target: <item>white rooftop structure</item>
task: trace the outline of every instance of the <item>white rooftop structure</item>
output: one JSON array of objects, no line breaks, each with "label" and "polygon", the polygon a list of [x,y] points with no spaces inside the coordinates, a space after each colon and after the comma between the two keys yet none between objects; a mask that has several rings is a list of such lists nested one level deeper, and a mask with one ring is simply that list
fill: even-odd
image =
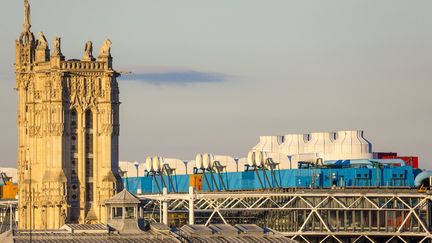
[{"label": "white rooftop structure", "polygon": [[[316,163],[319,160],[338,160],[361,159],[373,159],[372,144],[363,136],[364,132],[360,130],[345,130],[333,132],[317,132],[302,134],[291,134],[276,136],[260,136],[258,144],[252,147],[251,151],[255,151],[263,152],[264,159],[268,158],[272,158],[274,162],[278,163],[280,169],[296,169],[299,161]],[[204,159],[199,161],[193,160],[186,161],[174,158],[163,158],[156,156],[149,158],[157,158],[161,165],[166,164],[178,174],[193,174],[194,167],[200,169],[203,165]],[[245,166],[248,162],[246,157],[235,158],[227,155],[215,155],[208,153],[200,153],[201,156],[210,155],[213,160],[218,162],[224,167],[227,172],[243,171]],[[140,163],[133,162],[121,161],[120,166],[121,170],[127,172],[127,177],[145,176],[145,170],[150,171],[149,165],[155,165],[151,163],[147,164],[144,157]],[[214,161],[206,161],[212,164]],[[138,164],[138,172],[136,166]]]},{"label": "white rooftop structure", "polygon": [[5,172],[8,177],[12,177],[12,179],[13,183],[18,183],[18,176],[17,169],[15,168],[4,167],[0,167],[0,172]]},{"label": "white rooftop structure", "polygon": [[270,157],[280,164],[281,169],[297,168],[298,161],[315,162],[319,159],[326,160],[370,159],[373,158],[372,149],[372,144],[363,136],[364,132],[360,130],[350,130],[348,131],[326,132],[318,132],[303,134],[288,134],[284,136],[261,136],[259,143],[252,148],[253,151],[261,151],[265,153],[266,157]]}]

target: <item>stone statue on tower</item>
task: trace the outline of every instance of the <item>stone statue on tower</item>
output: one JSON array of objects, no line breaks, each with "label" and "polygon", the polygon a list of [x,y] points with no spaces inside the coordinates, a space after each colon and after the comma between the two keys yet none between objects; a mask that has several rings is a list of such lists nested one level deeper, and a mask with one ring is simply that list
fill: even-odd
[{"label": "stone statue on tower", "polygon": [[30,21],[30,6],[28,0],[25,0],[24,3],[24,28],[27,32],[29,30],[31,26]]},{"label": "stone statue on tower", "polygon": [[93,45],[91,41],[87,41],[85,44],[84,53],[84,55],[82,59],[84,61],[93,61],[95,60],[93,56]]},{"label": "stone statue on tower", "polygon": [[61,38],[56,36],[54,40],[53,49],[53,54],[51,55],[55,56],[59,56],[63,55],[61,53]]}]

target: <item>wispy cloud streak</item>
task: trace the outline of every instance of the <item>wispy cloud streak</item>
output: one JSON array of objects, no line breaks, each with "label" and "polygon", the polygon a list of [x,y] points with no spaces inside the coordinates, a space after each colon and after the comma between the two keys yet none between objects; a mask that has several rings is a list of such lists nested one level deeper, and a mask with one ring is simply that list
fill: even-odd
[{"label": "wispy cloud streak", "polygon": [[149,71],[133,72],[127,75],[124,75],[119,79],[127,81],[134,81],[148,83],[154,85],[176,85],[183,86],[192,84],[205,83],[218,83],[226,81],[229,79],[229,75],[224,74],[220,73],[208,72],[202,72],[190,70],[176,70],[174,71],[159,71],[153,72]]}]

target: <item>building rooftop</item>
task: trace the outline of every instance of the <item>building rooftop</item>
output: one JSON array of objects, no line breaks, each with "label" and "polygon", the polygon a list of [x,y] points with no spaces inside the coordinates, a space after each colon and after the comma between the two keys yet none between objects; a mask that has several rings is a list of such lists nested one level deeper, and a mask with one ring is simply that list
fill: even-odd
[{"label": "building rooftop", "polygon": [[244,243],[253,242],[280,242],[295,243],[295,241],[269,230],[266,230],[256,225],[252,224],[238,224],[234,226],[222,224],[213,224],[207,227],[203,225],[186,225],[181,228],[178,234],[182,236],[191,242],[204,242],[202,243],[221,242],[227,243],[234,242],[246,242]]},{"label": "building rooftop", "polygon": [[107,225],[101,224],[65,224],[64,226],[59,229],[61,229],[65,230],[71,233],[85,233],[89,234],[96,233],[109,233],[109,228]]},{"label": "building rooftop", "polygon": [[123,190],[115,195],[111,198],[106,201],[107,204],[139,204],[140,202],[140,200],[126,189],[123,189]]},{"label": "building rooftop", "polygon": [[[32,234],[32,242],[37,243],[50,243],[59,242],[94,243],[131,243],[152,242],[159,243],[157,242],[165,243],[176,242],[174,243],[181,242],[173,236],[168,235],[152,234],[151,233],[143,234],[132,235],[128,234],[124,235],[104,234],[88,234],[84,233],[78,234],[74,234],[56,233],[51,232],[47,233],[42,233]],[[19,233],[13,236],[15,243],[22,243],[30,241],[30,237],[29,233]]]},{"label": "building rooftop", "polygon": [[[176,242],[201,242],[205,243],[218,242],[224,243],[239,242],[243,242],[247,243],[252,242],[281,242],[294,243],[297,242],[274,232],[270,230],[266,230],[255,225],[238,225],[232,226],[228,225],[214,224],[209,226],[199,225],[186,225],[174,232],[162,230],[164,231],[151,230],[139,233],[127,233],[123,234],[116,231],[110,231],[108,226],[99,224],[93,225],[78,225],[68,224],[58,230],[34,231],[30,234],[30,231],[14,231],[13,238],[13,242],[18,243],[30,242],[39,243],[70,242],[85,243],[124,243],[159,242],[167,243]],[[12,236],[9,234],[5,234],[6,237],[2,239],[2,242],[12,242]]]}]

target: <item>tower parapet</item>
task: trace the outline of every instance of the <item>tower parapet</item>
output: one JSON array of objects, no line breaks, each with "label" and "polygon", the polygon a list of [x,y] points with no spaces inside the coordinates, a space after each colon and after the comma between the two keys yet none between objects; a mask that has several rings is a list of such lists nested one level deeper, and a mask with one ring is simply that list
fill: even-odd
[{"label": "tower parapet", "polygon": [[39,32],[39,37],[37,42],[36,43],[36,47],[35,62],[37,63],[41,63],[48,62],[50,58],[50,50],[48,44],[48,42],[46,38],[42,32]]}]

